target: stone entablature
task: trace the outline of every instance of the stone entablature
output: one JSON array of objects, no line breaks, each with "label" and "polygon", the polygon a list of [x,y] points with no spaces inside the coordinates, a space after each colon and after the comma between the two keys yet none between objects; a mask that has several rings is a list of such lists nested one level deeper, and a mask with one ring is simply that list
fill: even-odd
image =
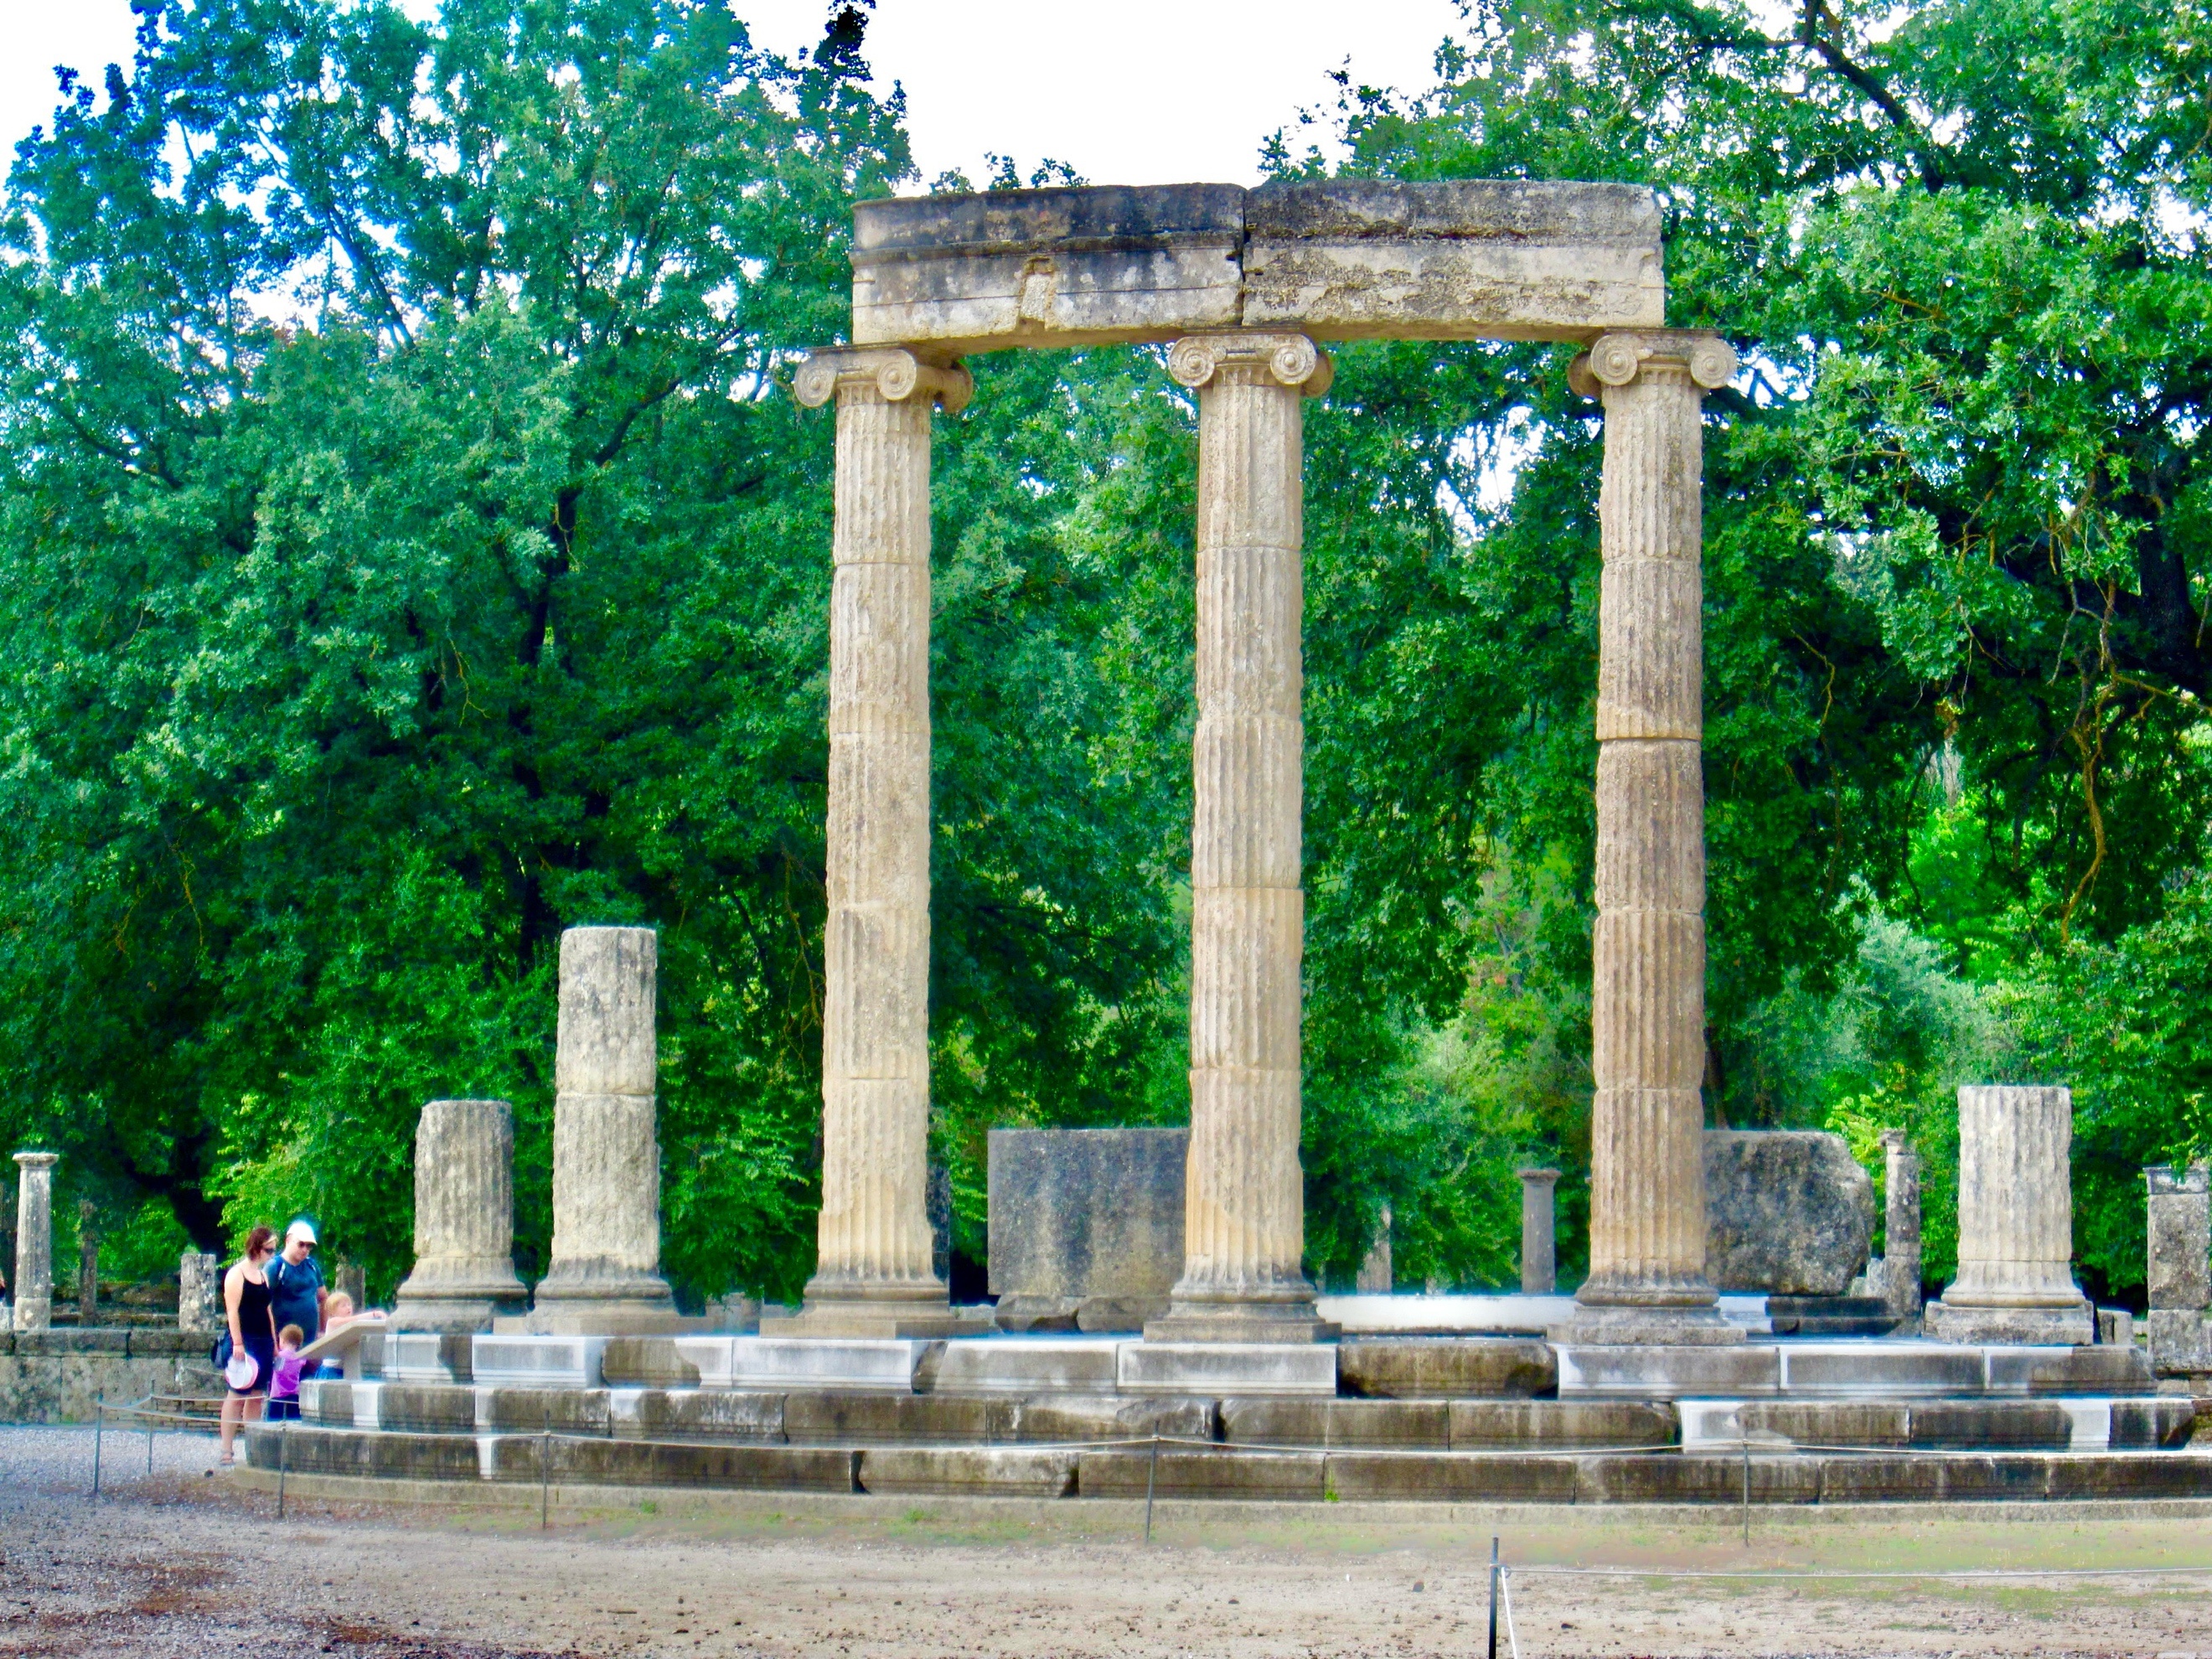
[{"label": "stone entablature", "polygon": [[1282,181],[1250,191],[1226,185],[1073,187],[863,202],[854,209],[853,340],[858,344],[927,344],[951,353],[1087,343],[1169,341],[1188,334],[1254,327],[1297,332],[1322,340],[1361,338],[1591,340],[1611,330],[1657,327],[1664,321],[1661,222],[1655,195],[1644,186],[1565,181]]}]

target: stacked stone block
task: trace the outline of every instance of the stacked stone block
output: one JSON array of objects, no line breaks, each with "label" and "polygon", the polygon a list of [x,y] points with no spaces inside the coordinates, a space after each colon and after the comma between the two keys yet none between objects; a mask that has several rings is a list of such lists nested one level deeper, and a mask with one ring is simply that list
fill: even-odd
[{"label": "stacked stone block", "polygon": [[2212,1296],[2212,1172],[2204,1163],[2197,1163],[2180,1170],[2159,1165],[2144,1170],[2148,1195],[2148,1347],[2154,1370],[2160,1377],[2212,1382],[2212,1325],[2206,1315]]}]

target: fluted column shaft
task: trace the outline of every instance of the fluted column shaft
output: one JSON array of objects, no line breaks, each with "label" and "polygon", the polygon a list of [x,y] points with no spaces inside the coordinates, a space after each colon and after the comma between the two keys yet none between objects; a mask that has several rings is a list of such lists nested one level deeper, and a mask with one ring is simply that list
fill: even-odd
[{"label": "fluted column shaft", "polygon": [[414,1269],[397,1293],[392,1322],[396,1329],[485,1330],[495,1314],[517,1310],[526,1293],[513,1266],[513,1119],[510,1103],[496,1100],[439,1100],[428,1103],[421,1113],[416,1138]]},{"label": "fluted column shaft", "polygon": [[1575,366],[1577,388],[1600,395],[1605,410],[1597,718],[1595,902],[1593,947],[1593,1111],[1589,1275],[1578,1294],[1583,1340],[1607,1340],[1603,1310],[1618,1310],[1616,1340],[1712,1340],[1741,1337],[1711,1313],[1717,1297],[1705,1274],[1705,1209],[1702,1161],[1705,969],[1701,590],[1702,394],[1735,374],[1734,352],[1712,335],[1655,331],[1605,336]]},{"label": "fluted column shaft", "polygon": [[15,1328],[20,1330],[43,1330],[51,1327],[52,1297],[52,1176],[58,1154],[21,1152],[14,1156],[19,1168],[19,1182],[15,1267],[14,1283]]},{"label": "fluted column shaft", "polygon": [[927,1206],[930,773],[930,465],[933,407],[962,408],[971,391],[965,369],[930,365],[901,349],[817,352],[800,369],[795,391],[803,405],[836,403],[836,459],[831,613],[823,1057],[823,1188],[815,1270],[800,1324],[822,1334],[921,1334],[950,1314],[945,1286],[934,1270]]},{"label": "fluted column shaft", "polygon": [[1192,883],[1191,1131],[1186,1175],[1185,1263],[1167,1316],[1146,1328],[1159,1338],[1300,1337],[1316,1330],[1313,1289],[1303,1273],[1303,1176],[1299,1160],[1303,919],[1302,860],[1303,398],[1326,389],[1328,359],[1303,335],[1188,336],[1170,349],[1170,374],[1198,394],[1197,628]]},{"label": "fluted column shaft", "polygon": [[2069,1306],[2082,1300],[2071,1270],[2070,1091],[2062,1087],[1964,1086],[1958,1091],[1960,1130],[1958,1274],[1944,1297],[1950,1304],[1994,1307]]},{"label": "fluted column shaft", "polygon": [[2094,1312],[2073,1279],[2071,1266],[2070,1090],[2054,1086],[1969,1085],[1957,1091],[1960,1135],[1957,1275],[1941,1299],[1929,1304],[1923,1319],[1928,1334],[1944,1340],[2084,1344],[2094,1340]]},{"label": "fluted column shaft", "polygon": [[536,1307],[579,1319],[673,1316],[669,1287],[659,1273],[660,1170],[657,1140],[657,938],[652,928],[586,927],[564,931],[561,940],[559,1017],[556,1038],[553,1188],[554,1230],[548,1273],[537,1287]]}]

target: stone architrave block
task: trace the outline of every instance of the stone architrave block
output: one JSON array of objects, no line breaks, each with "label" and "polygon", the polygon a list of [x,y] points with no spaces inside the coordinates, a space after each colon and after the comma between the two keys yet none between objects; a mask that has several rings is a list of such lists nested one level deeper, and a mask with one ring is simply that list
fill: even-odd
[{"label": "stone architrave block", "polygon": [[1664,320],[1659,216],[1655,198],[1639,186],[1542,180],[1334,180],[1273,182],[1247,196],[1242,322],[1248,327],[1294,327],[1320,338],[1560,338],[1620,327],[1657,326]]},{"label": "stone architrave block", "polygon": [[1661,221],[1656,198],[1644,186],[1542,180],[1336,180],[1273,183],[1256,190],[1207,184],[1037,189],[862,202],[854,210],[852,340],[857,345],[928,345],[947,354],[1090,343],[1164,341],[1190,334],[1241,328],[1295,331],[1317,338],[1589,339],[1610,329],[1658,327],[1663,318]]},{"label": "stone architrave block", "polygon": [[1872,1183],[1840,1136],[1821,1133],[1787,1131],[1706,1131],[1703,1140],[1707,1204],[1706,1273],[1717,1289],[1803,1297],[1842,1295],[1867,1263],[1874,1216]]},{"label": "stone architrave block", "polygon": [[988,1273],[1001,1327],[1012,1330],[1051,1328],[1132,1331],[1164,1310],[1183,1265],[1185,1169],[1189,1132],[1184,1129],[1112,1128],[1065,1130],[996,1129],[988,1135]]}]

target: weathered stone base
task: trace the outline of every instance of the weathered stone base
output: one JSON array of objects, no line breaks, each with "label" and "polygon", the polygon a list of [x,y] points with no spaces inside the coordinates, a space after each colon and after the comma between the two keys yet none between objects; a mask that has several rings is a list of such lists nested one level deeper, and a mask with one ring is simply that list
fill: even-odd
[{"label": "weathered stone base", "polygon": [[1015,1334],[1044,1333],[1138,1334],[1148,1322],[1167,1315],[1170,1304],[1166,1297],[1066,1297],[1018,1296],[1001,1297],[992,1311],[999,1329]]},{"label": "weathered stone base", "polygon": [[[672,1300],[621,1297],[547,1301],[542,1299],[520,1323],[528,1334],[554,1336],[640,1336],[665,1334],[702,1328],[712,1322],[678,1315]],[[496,1330],[507,1322],[503,1319],[492,1328]]]},{"label": "weathered stone base", "polygon": [[1940,1299],[1928,1304],[1923,1311],[1923,1328],[1929,1339],[1945,1342],[2028,1346],[2069,1346],[2094,1344],[2096,1336],[2094,1312],[2086,1299],[2069,1305],[2033,1308],[1996,1308],[1957,1305]]},{"label": "weathered stone base", "polygon": [[788,1321],[763,1322],[765,1333],[808,1339],[873,1340],[939,1340],[988,1335],[995,1328],[988,1315],[979,1317],[958,1310],[901,1316],[895,1314],[808,1308]]},{"label": "weathered stone base", "polygon": [[1224,1393],[1336,1395],[1338,1350],[1326,1344],[1192,1342],[1188,1344],[1162,1341],[1149,1334],[1142,1342],[1123,1342],[1117,1352],[1117,1385],[1121,1393],[1182,1394]]},{"label": "weathered stone base", "polygon": [[1311,1296],[1299,1301],[1237,1303],[1175,1302],[1165,1315],[1145,1322],[1144,1340],[1153,1343],[1268,1345],[1328,1342],[1340,1336],[1340,1328],[1321,1318]]},{"label": "weathered stone base", "polygon": [[471,1334],[492,1331],[495,1319],[514,1316],[522,1310],[513,1304],[488,1298],[408,1298],[396,1302],[390,1321],[391,1329],[412,1333],[447,1333]]},{"label": "weathered stone base", "polygon": [[138,1328],[88,1328],[0,1333],[0,1422],[49,1423],[94,1420],[100,1401],[130,1405],[151,1395],[206,1395],[221,1392],[208,1361],[213,1334]]},{"label": "weathered stone base", "polygon": [[1894,1333],[1905,1316],[1879,1296],[1769,1297],[1766,1308],[1771,1331],[1775,1335],[1824,1336],[1883,1336]]},{"label": "weathered stone base", "polygon": [[1501,1337],[1347,1337],[1340,1342],[1338,1352],[1339,1392],[1351,1395],[1384,1398],[1528,1398],[1556,1393],[1559,1377],[1557,1360],[1550,1346],[1540,1340]]},{"label": "weathered stone base", "polygon": [[1747,1334],[1745,1327],[1726,1319],[1716,1305],[1680,1308],[1577,1304],[1573,1316],[1549,1334],[1553,1342],[1590,1346],[1718,1346],[1743,1344]]},{"label": "weathered stone base", "polygon": [[2212,1320],[2201,1311],[2152,1309],[2145,1319],[2148,1343],[2154,1370],[2161,1376],[2187,1378],[2212,1373]]}]

